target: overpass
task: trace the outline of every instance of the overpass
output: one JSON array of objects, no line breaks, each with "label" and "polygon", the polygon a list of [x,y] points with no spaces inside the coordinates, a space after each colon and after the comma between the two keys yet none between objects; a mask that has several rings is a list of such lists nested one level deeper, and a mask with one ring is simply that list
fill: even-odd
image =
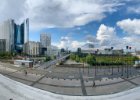
[{"label": "overpass", "polygon": [[59,62],[64,61],[68,56],[69,58],[70,54],[67,54],[67,55],[57,58],[54,60],[53,60],[46,62],[40,66],[44,68],[49,68],[50,66],[55,65]]}]

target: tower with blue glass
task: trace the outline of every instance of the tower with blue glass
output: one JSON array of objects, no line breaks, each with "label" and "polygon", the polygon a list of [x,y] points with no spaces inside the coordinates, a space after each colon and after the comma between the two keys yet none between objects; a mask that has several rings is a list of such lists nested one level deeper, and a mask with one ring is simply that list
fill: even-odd
[{"label": "tower with blue glass", "polygon": [[17,53],[21,53],[23,50],[23,45],[29,41],[29,19],[27,19],[20,25],[15,24],[15,31],[14,38],[15,50]]}]

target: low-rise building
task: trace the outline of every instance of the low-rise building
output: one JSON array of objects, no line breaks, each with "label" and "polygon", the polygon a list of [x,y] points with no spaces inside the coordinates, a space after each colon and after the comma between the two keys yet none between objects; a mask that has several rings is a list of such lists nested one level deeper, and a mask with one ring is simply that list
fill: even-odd
[{"label": "low-rise building", "polygon": [[97,54],[110,55],[123,55],[124,51],[123,53],[123,49],[114,49],[106,48],[103,50],[98,50]]},{"label": "low-rise building", "polygon": [[25,54],[32,56],[39,56],[40,54],[40,42],[28,41],[30,42],[25,43],[24,46],[23,50]]},{"label": "low-rise building", "polygon": [[32,68],[33,66],[33,61],[23,60],[15,60],[14,63],[14,65],[17,65],[23,67],[28,67]]}]

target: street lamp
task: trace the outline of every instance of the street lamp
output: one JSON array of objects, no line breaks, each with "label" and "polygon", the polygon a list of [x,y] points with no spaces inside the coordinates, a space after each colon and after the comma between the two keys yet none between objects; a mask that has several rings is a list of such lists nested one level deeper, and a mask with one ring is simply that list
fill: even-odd
[{"label": "street lamp", "polygon": [[[127,59],[126,57],[126,61],[127,73],[127,79],[129,77],[128,74],[128,56],[126,54]],[[128,53],[129,46],[126,46],[127,52]]]}]

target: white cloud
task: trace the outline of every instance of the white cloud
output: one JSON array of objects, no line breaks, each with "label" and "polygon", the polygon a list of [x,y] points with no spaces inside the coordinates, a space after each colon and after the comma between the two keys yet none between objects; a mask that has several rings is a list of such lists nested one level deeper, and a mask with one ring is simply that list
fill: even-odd
[{"label": "white cloud", "polygon": [[120,28],[124,30],[124,32],[131,34],[135,34],[140,35],[140,19],[132,19],[134,20],[129,19],[125,19],[121,21],[116,22],[118,23],[117,24]]},{"label": "white cloud", "polygon": [[55,27],[71,27],[84,25],[92,21],[99,21],[106,17],[106,13],[112,13],[116,11],[117,11],[118,7],[122,5],[122,3],[118,2],[117,2],[114,0],[110,0],[109,2],[104,0],[11,0],[13,1],[5,0],[1,0],[0,7],[1,16],[0,17],[0,21],[4,19],[11,18],[13,18],[17,20],[18,21],[27,17],[31,18],[30,19],[30,26],[35,29],[35,28],[39,28],[44,27],[42,28]]},{"label": "white cloud", "polygon": [[132,49],[136,49],[136,48],[140,50],[140,46],[139,48],[140,42],[140,36],[134,36],[130,35],[132,36],[126,36],[122,38],[124,39],[122,39],[126,47],[126,45],[128,45],[132,47]]},{"label": "white cloud", "polygon": [[130,7],[129,6],[127,10],[129,13],[133,13],[140,14],[140,4],[139,6]]},{"label": "white cloud", "polygon": [[71,45],[73,49],[77,49],[77,48],[82,46],[83,44],[83,42],[76,41],[72,41],[71,44]]},{"label": "white cloud", "polygon": [[14,19],[18,22],[23,18],[27,9],[25,8],[27,8],[26,4],[26,0],[1,0],[0,3],[0,22],[1,22],[8,19]]},{"label": "white cloud", "polygon": [[107,26],[103,24],[101,24],[97,32],[97,39],[100,40],[105,40],[113,38],[115,36],[116,36],[115,28]]},{"label": "white cloud", "polygon": [[104,48],[102,49],[106,48],[111,47],[113,46],[114,48],[121,49],[125,49],[125,48],[127,45],[132,47],[134,51],[135,48],[140,49],[139,45],[140,43],[140,36],[132,34],[127,36],[127,35],[123,37],[119,37],[117,34],[116,29],[113,27],[107,26],[103,24],[101,24],[97,32],[96,36],[91,35],[89,34],[86,36],[84,41],[83,42],[75,40],[71,39],[73,38],[67,37],[62,37],[60,43],[59,43],[56,45],[60,48],[69,48],[71,50],[77,50],[78,47],[81,47],[86,44],[90,43],[94,45],[96,49],[97,48]]},{"label": "white cloud", "polygon": [[74,40],[70,37],[66,36],[67,37],[61,37],[61,39],[59,43],[54,43],[53,45],[57,46],[60,50],[62,48],[67,49],[68,48],[70,50],[74,50],[72,51],[77,50],[78,47],[80,47],[86,43],[84,42],[79,42],[81,41]]},{"label": "white cloud", "polygon": [[98,30],[96,35],[98,36],[96,37],[98,41],[99,39],[99,45],[104,46],[110,46],[114,44],[115,44],[115,42],[117,38],[115,28],[107,26],[103,24],[101,24]]},{"label": "white cloud", "polygon": [[89,34],[85,36],[86,43],[93,44],[95,46],[97,46],[99,44],[99,40],[96,39],[96,36],[94,36],[90,34]]},{"label": "white cloud", "polygon": [[69,37],[61,37],[60,43],[56,45],[58,48],[69,48],[70,41],[71,41]]}]

